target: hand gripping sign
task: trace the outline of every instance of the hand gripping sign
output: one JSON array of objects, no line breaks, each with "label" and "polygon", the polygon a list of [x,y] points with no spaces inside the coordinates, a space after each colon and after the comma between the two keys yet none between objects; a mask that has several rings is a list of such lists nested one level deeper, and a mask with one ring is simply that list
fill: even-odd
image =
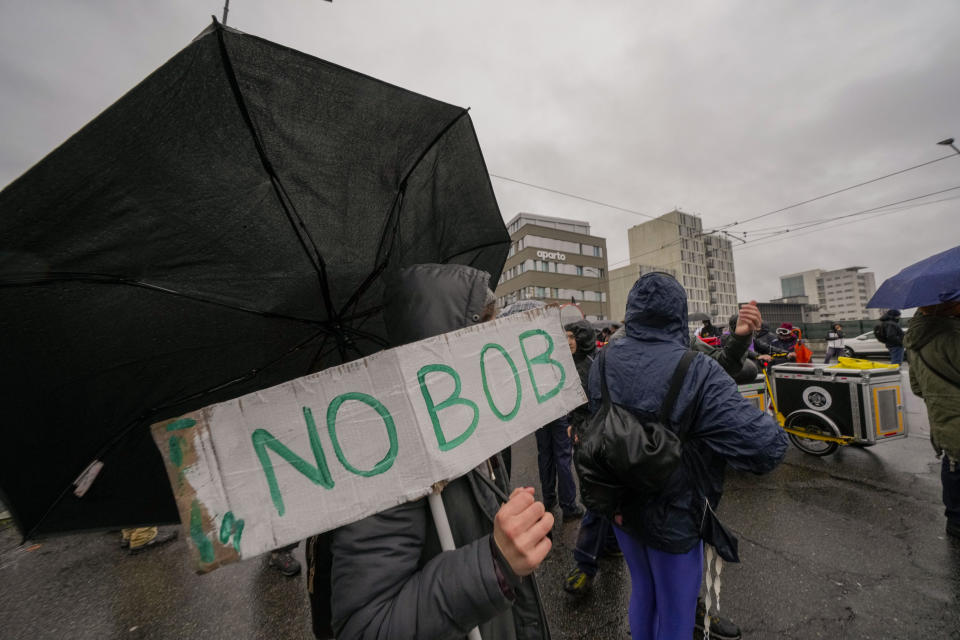
[{"label": "hand gripping sign", "polygon": [[152,434],[163,456],[198,573],[247,558],[357,520],[390,507],[429,494],[434,483],[461,476],[494,454],[586,401],[556,309],[536,309],[386,351],[152,425]]}]

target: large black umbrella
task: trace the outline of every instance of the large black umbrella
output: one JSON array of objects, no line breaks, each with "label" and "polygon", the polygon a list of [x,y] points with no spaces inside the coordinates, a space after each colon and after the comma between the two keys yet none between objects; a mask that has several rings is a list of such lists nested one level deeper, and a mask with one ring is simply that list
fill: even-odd
[{"label": "large black umbrella", "polygon": [[[385,345],[380,306],[383,272],[418,262],[458,262],[488,271],[496,283],[510,244],[467,111],[399,88],[281,46],[213,24],[193,42],[0,194],[0,341],[4,446],[0,448],[0,494],[25,536],[83,528],[175,522],[179,519],[161,459],[146,428],[151,423],[372,353]],[[75,481],[91,464],[103,467],[85,494]]]}]

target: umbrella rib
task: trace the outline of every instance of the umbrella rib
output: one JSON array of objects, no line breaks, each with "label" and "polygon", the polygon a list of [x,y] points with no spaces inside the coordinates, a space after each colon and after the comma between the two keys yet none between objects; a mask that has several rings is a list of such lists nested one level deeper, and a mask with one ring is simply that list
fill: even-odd
[{"label": "umbrella rib", "polygon": [[471,247],[457,253],[451,254],[445,257],[442,261],[445,263],[452,259],[456,257],[467,253],[473,251],[505,244],[508,244],[502,241],[497,241]]},{"label": "umbrella rib", "polygon": [[[384,271],[388,263],[393,244],[391,244],[391,249],[384,258],[373,270],[356,289],[350,298],[342,308],[339,315],[342,317],[351,307],[355,307],[361,297],[373,283],[378,276]],[[388,216],[388,228],[390,219],[394,219],[394,226],[393,235],[395,236],[400,217],[399,213],[406,188],[405,182],[398,191],[391,207],[391,212]],[[385,228],[380,240],[376,255],[380,256],[386,236],[386,228]]]},{"label": "umbrella rib", "polygon": [[[306,226],[268,157],[262,141],[259,136],[244,98],[225,43],[223,25],[217,24],[217,35],[221,58],[228,81],[241,116],[248,129],[262,165],[269,177],[280,204],[301,246],[317,273],[322,295],[328,318],[335,319],[336,315],[330,294],[326,264]],[[344,356],[346,351],[340,349]]]},{"label": "umbrella rib", "polygon": [[24,273],[19,276],[26,278],[21,280],[8,279],[0,280],[0,288],[37,285],[73,281],[101,284],[123,285],[136,287],[238,311],[271,318],[278,318],[307,324],[318,325],[327,324],[324,321],[259,310],[239,305],[226,303],[210,298],[194,294],[185,293],[147,282],[114,275],[106,274],[71,272],[48,272],[41,274]]},{"label": "umbrella rib", "polygon": [[[398,189],[380,239],[376,254],[381,260],[374,268],[357,289],[341,310],[340,315],[347,313],[351,306],[356,304],[363,293],[367,290],[386,267],[395,245],[394,241],[399,231],[401,214],[403,209],[403,197],[406,191],[409,178],[426,156],[448,132],[457,123],[468,114],[469,109],[462,109],[457,115],[448,122],[424,148],[408,170],[398,185]],[[384,255],[380,256],[389,235],[391,241]],[[392,230],[390,223],[392,219]]]}]

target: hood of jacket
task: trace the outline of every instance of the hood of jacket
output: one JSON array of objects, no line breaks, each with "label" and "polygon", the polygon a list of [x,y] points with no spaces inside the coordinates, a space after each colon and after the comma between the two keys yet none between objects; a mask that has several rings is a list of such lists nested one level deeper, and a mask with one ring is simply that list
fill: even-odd
[{"label": "hood of jacket", "polygon": [[480,322],[485,307],[489,278],[489,273],[467,266],[456,264],[420,264],[401,269],[386,278],[383,313],[386,324],[388,340],[393,347],[399,346],[472,325]]},{"label": "hood of jacket", "polygon": [[596,350],[596,329],[586,320],[579,320],[565,325],[564,330],[572,333],[577,343],[577,351],[574,355],[574,359],[581,358],[588,356],[593,355]]},{"label": "hood of jacket", "polygon": [[647,273],[636,281],[629,294],[626,309],[625,325],[627,336],[644,341],[669,342],[680,344],[685,347],[689,345],[689,338],[687,326],[687,298],[685,290],[673,277],[663,273]]},{"label": "hood of jacket", "polygon": [[889,310],[883,314],[883,316],[879,319],[881,323],[882,322],[889,321],[895,322],[899,322],[901,315],[899,311]]},{"label": "hood of jacket", "polygon": [[954,317],[928,316],[917,314],[909,321],[908,330],[905,334],[903,342],[905,347],[912,351],[918,351],[941,334],[952,332],[960,338],[960,318]]}]

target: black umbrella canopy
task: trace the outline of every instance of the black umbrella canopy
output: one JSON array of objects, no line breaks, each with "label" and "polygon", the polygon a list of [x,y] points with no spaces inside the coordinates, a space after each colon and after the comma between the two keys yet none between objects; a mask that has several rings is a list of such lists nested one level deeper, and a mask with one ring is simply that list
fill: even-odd
[{"label": "black umbrella canopy", "polygon": [[[496,283],[510,244],[467,111],[390,85],[287,48],[215,24],[0,194],[0,350],[3,354],[4,447],[0,448],[0,494],[25,536],[77,529],[174,522],[179,519],[160,457],[146,427],[151,423],[367,355],[386,346],[380,306],[383,273],[418,262],[458,262],[486,270]],[[96,459],[104,466],[84,496],[76,497],[74,481]]]}]

